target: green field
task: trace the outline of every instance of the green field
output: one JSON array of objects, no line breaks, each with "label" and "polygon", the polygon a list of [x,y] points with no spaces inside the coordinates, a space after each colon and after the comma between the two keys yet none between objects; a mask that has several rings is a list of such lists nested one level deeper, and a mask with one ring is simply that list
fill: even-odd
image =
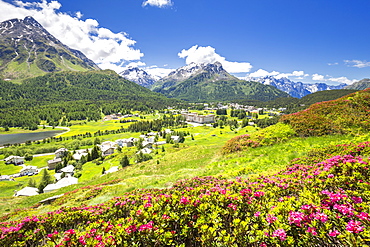
[{"label": "green field", "polygon": [[[0,182],[1,196],[6,198],[0,203],[0,214],[6,213],[15,205],[19,208],[28,207],[39,200],[55,195],[70,191],[80,187],[94,185],[117,179],[123,180],[109,187],[103,193],[92,200],[89,204],[100,203],[110,198],[118,196],[127,191],[142,188],[165,188],[170,186],[179,179],[191,178],[196,176],[221,175],[230,179],[240,176],[244,178],[258,174],[275,172],[284,167],[293,159],[306,154],[310,149],[335,144],[365,141],[369,136],[360,136],[344,135],[302,138],[294,138],[286,142],[268,146],[264,146],[246,151],[222,156],[221,149],[226,141],[236,136],[247,133],[251,133],[257,129],[249,126],[232,132],[229,127],[222,128],[216,128],[205,126],[183,128],[178,130],[188,132],[195,137],[193,141],[190,135],[186,137],[185,142],[176,147],[172,144],[164,144],[165,152],[160,148],[153,155],[153,159],[142,163],[134,164],[134,156],[137,147],[122,148],[122,153],[118,153],[106,158],[102,164],[96,164],[90,161],[82,166],[82,175],[79,179],[79,184],[63,188],[57,191],[32,197],[32,201],[27,198],[7,198],[16,190],[25,186],[30,178],[28,177],[18,178],[13,182]],[[121,168],[118,172],[102,176],[103,167],[107,170],[113,166],[117,166],[124,155],[130,156],[130,167]],[[123,133],[123,134],[103,136],[102,140],[114,140],[131,136],[137,137],[140,133]],[[53,156],[37,157],[29,163],[41,167]],[[56,209],[51,206],[43,206],[36,211],[46,211]],[[79,205],[80,201],[68,201],[65,206]],[[107,128],[112,127],[116,123],[106,123]],[[22,214],[28,215],[35,212],[27,211]],[[39,181],[40,175],[32,177]]]}]

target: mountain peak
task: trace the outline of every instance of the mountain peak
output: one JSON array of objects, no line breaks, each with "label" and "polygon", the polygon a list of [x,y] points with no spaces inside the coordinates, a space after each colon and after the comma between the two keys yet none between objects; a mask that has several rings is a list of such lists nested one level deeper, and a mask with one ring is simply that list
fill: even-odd
[{"label": "mountain peak", "polygon": [[155,78],[150,75],[144,70],[137,67],[129,67],[123,71],[119,73],[119,75],[126,79],[134,82],[144,87],[146,87],[148,88],[156,82]]},{"label": "mountain peak", "polygon": [[[0,78],[9,79],[22,79],[42,75],[49,72],[66,71],[74,71],[99,70],[99,67],[92,61],[85,56],[82,52],[72,49],[65,45],[52,35],[38,22],[32,16],[28,16],[23,19],[12,19],[0,23],[0,49],[6,51],[0,54]],[[17,69],[17,66],[23,69]]]}]

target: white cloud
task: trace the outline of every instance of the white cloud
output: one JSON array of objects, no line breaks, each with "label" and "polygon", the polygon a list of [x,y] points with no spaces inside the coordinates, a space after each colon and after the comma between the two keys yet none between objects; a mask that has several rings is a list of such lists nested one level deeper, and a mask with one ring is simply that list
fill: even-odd
[{"label": "white cloud", "polygon": [[228,61],[223,57],[216,53],[215,48],[209,46],[205,47],[201,47],[195,44],[194,46],[188,49],[189,50],[184,49],[177,55],[181,58],[185,58],[186,64],[195,63],[213,63],[218,61],[223,65],[224,69],[230,73],[236,73],[249,72],[253,66],[249,63],[245,62],[234,62]]},{"label": "white cloud", "polygon": [[249,74],[248,76],[254,78],[262,77],[271,76],[276,76],[280,74],[279,72],[275,71],[269,72],[265,70],[261,69],[258,70],[254,72]]},{"label": "white cloud", "polygon": [[162,78],[166,76],[170,73],[176,69],[163,68],[165,67],[149,66],[151,67],[146,67],[144,70],[151,75],[157,79],[158,79]]},{"label": "white cloud", "polygon": [[143,6],[147,6],[148,5],[157,7],[162,8],[170,6],[171,6],[174,4],[170,1],[172,0],[148,0],[142,3]]},{"label": "white cloud", "polygon": [[44,0],[40,2],[30,2],[14,1],[14,4],[6,3],[0,0],[0,21],[16,18],[23,18],[27,16],[33,16],[42,26],[63,43],[70,47],[81,51],[89,58],[99,65],[102,69],[109,68],[118,71],[123,70],[116,67],[120,64],[131,61],[140,60],[143,55],[138,49],[133,48],[136,42],[128,37],[126,33],[122,32],[118,33],[114,33],[110,30],[106,28],[100,27],[98,21],[91,19],[81,20],[82,15],[81,11],[73,14],[75,17],[66,13],[59,12],[61,5],[58,1],[54,1],[48,2]]},{"label": "white cloud", "polygon": [[313,74],[312,76],[312,80],[316,81],[327,82],[333,82],[340,83],[351,84],[359,80],[353,79],[355,80],[353,80],[346,78],[348,77],[332,77],[327,75],[327,76],[317,74]]},{"label": "white cloud", "polygon": [[312,80],[317,81],[325,81],[325,76],[317,74],[313,74],[312,76]]},{"label": "white cloud", "polygon": [[354,83],[354,82],[358,81],[357,79],[351,80],[346,77],[341,77],[335,78],[331,77],[333,78],[329,78],[328,81],[336,82],[340,83],[344,83],[349,85]]},{"label": "white cloud", "polygon": [[329,67],[330,66],[338,65],[340,63],[336,62],[334,63],[328,63]]},{"label": "white cloud", "polygon": [[360,68],[370,67],[370,62],[358,60],[344,60],[344,61],[347,65],[347,66],[351,67],[355,67]]},{"label": "white cloud", "polygon": [[278,79],[284,78],[285,76],[285,78],[294,77],[299,77],[300,80],[303,76],[304,77],[308,76],[308,74],[305,74],[304,71],[294,71],[291,73],[281,73],[276,76],[274,76]]}]

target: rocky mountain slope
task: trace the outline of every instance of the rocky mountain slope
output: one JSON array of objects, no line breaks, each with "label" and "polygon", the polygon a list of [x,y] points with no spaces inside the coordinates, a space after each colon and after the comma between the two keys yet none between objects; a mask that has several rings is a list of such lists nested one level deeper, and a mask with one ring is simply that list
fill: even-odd
[{"label": "rocky mountain slope", "polygon": [[63,44],[45,29],[32,17],[27,17],[24,19],[13,19],[0,23],[0,78],[7,79],[21,79],[45,74],[49,72],[66,71],[76,71],[99,70],[98,66],[81,52],[70,48]]},{"label": "rocky mountain slope", "polygon": [[145,71],[144,70],[137,67],[130,67],[119,73],[119,75],[126,79],[134,82],[144,87],[149,88],[154,84],[156,80],[155,79],[154,77],[150,75]]},{"label": "rocky mountain slope", "polygon": [[249,99],[265,101],[281,97],[289,97],[289,95],[271,86],[262,85],[261,83],[241,80],[231,75],[222,67],[221,63],[217,62],[213,64],[197,64],[193,63],[178,69],[172,72],[166,77],[158,81],[152,86],[152,90],[163,94],[169,97],[194,102],[217,101],[228,101],[244,99]]},{"label": "rocky mountain slope", "polygon": [[345,89],[346,89],[363,90],[369,88],[370,86],[370,79],[366,79],[368,78],[364,79],[363,79],[350,85],[346,86]]}]

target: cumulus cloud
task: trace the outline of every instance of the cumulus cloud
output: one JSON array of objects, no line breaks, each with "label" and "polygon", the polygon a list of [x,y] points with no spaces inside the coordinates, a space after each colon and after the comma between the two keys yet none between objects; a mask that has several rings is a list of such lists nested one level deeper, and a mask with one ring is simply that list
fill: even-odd
[{"label": "cumulus cloud", "polygon": [[360,68],[370,67],[370,62],[358,60],[344,60],[344,61],[347,65],[347,66],[351,67],[355,67]]},{"label": "cumulus cloud", "polygon": [[166,66],[162,67],[155,66],[152,66],[144,68],[146,72],[153,76],[154,78],[158,79],[162,78],[166,76],[170,73],[176,69],[174,69],[166,68]]},{"label": "cumulus cloud", "polygon": [[140,60],[143,55],[140,50],[134,48],[136,41],[129,38],[125,32],[115,33],[106,28],[100,27],[98,22],[93,19],[82,20],[83,13],[79,12],[74,13],[73,16],[59,11],[61,4],[57,1],[48,2],[44,0],[40,2],[29,2],[15,1],[11,4],[0,0],[0,21],[3,21],[14,18],[23,18],[27,16],[33,16],[42,26],[63,43],[70,47],[81,51],[89,58],[99,65],[103,69],[113,69],[120,72],[119,66],[130,61]]},{"label": "cumulus cloud", "polygon": [[280,73],[279,75],[275,76],[277,79],[285,78],[294,77],[299,77],[295,79],[301,79],[306,76],[308,76],[308,74],[305,74],[304,71],[294,71],[291,73]]},{"label": "cumulus cloud", "polygon": [[325,80],[325,76],[317,74],[313,74],[312,76],[312,80],[317,81],[324,81]]},{"label": "cumulus cloud", "polygon": [[261,77],[272,76],[276,76],[280,74],[279,72],[275,71],[269,72],[265,70],[261,69],[258,70],[254,72],[249,74],[249,77],[256,78]]},{"label": "cumulus cloud", "polygon": [[187,50],[185,48],[177,55],[181,58],[185,58],[186,64],[195,63],[212,63],[219,62],[223,65],[224,69],[230,73],[236,73],[249,72],[253,66],[249,63],[245,62],[236,62],[228,61],[223,57],[216,53],[215,48],[211,47],[212,46],[203,47],[195,45]]},{"label": "cumulus cloud", "polygon": [[322,75],[318,74],[313,74],[312,76],[312,80],[316,81],[325,82],[333,82],[340,83],[351,84],[357,81],[356,79],[352,80],[347,78],[348,77],[332,77],[327,75],[327,76]]},{"label": "cumulus cloud", "polygon": [[145,6],[149,5],[152,6],[162,8],[170,6],[171,6],[174,4],[170,1],[172,0],[146,0],[148,1],[144,1],[142,5]]}]

